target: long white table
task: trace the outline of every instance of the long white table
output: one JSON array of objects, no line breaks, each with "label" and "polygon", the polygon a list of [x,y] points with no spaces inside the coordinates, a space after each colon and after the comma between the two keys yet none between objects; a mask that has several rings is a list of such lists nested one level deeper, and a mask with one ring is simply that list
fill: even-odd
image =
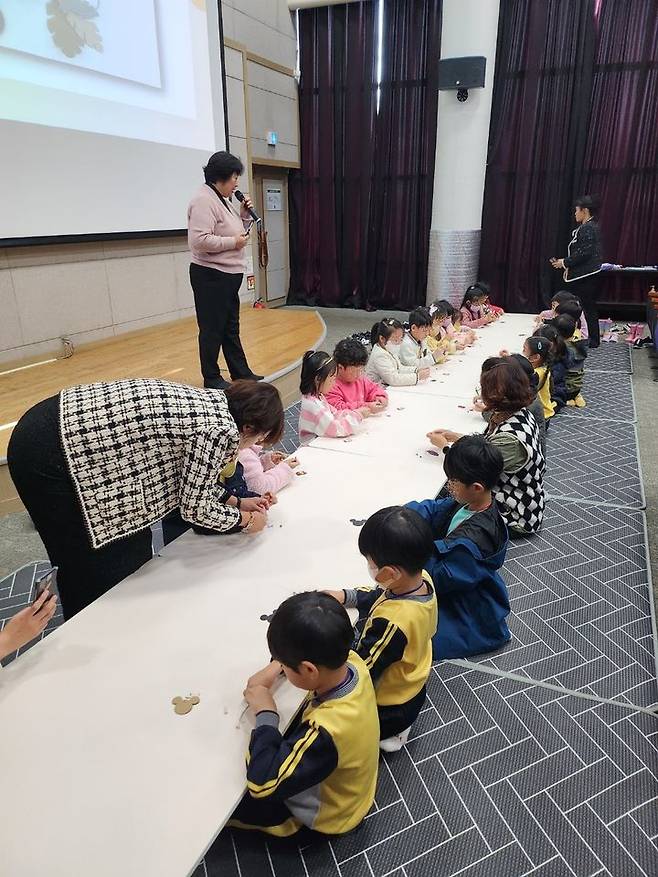
[{"label": "long white table", "polygon": [[[391,390],[390,414],[369,419],[351,442],[318,440],[298,452],[305,475],[294,478],[270,514],[270,527],[255,536],[200,537],[190,532],[0,673],[0,774],[3,786],[0,838],[1,873],[18,877],[66,877],[91,872],[100,877],[156,875],[160,877],[183,877],[191,872],[227,819],[244,791],[244,756],[252,721],[248,714],[240,721],[246,677],[268,660],[265,616],[294,591],[368,583],[365,560],[357,553],[358,523],[381,507],[435,495],[445,481],[440,457],[431,456],[426,431],[439,426],[466,432],[482,430],[482,419],[460,407],[459,398],[433,393],[434,381],[410,391]],[[506,333],[498,323],[483,329],[476,349],[432,372],[452,371],[450,390],[472,387],[479,362],[502,347],[520,349],[520,331],[531,332],[531,316],[504,317],[516,331]],[[301,702],[301,693],[284,684],[275,693],[284,723],[289,721]],[[171,699],[197,693],[201,702],[186,716],[175,715]]]}]

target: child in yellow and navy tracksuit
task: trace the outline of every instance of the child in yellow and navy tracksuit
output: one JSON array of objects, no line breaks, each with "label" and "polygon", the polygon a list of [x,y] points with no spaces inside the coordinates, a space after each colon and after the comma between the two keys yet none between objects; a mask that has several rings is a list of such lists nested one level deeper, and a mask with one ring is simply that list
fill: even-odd
[{"label": "child in yellow and navy tracksuit", "polygon": [[[294,834],[303,826],[330,835],[346,833],[358,826],[372,806],[377,781],[379,728],[375,693],[365,662],[350,649],[354,632],[346,611],[331,596],[316,591],[292,595],[276,610],[270,622],[267,637],[273,662],[249,679],[244,697],[256,715],[256,728],[252,731],[247,758],[247,794],[235,811],[229,826],[246,829],[258,829],[281,838]],[[282,672],[293,685],[309,692],[299,722],[283,734],[279,730],[279,717],[270,688]]]},{"label": "child in yellow and navy tracksuit", "polygon": [[359,619],[355,649],[368,667],[375,687],[380,726],[380,748],[390,752],[399,750],[405,743],[426,698],[426,683],[431,669],[432,655],[432,639],[437,627],[437,600],[431,578],[423,569],[433,551],[433,537],[431,527],[417,512],[398,506],[381,509],[368,519],[361,530],[358,543],[361,554],[367,559],[369,571],[377,586],[328,592],[346,606],[359,608]]}]

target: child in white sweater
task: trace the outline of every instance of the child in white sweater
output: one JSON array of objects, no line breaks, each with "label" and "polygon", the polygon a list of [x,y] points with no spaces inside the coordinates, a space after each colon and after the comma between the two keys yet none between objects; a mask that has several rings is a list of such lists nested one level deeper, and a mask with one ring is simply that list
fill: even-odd
[{"label": "child in white sweater", "polygon": [[300,385],[302,396],[299,424],[299,433],[301,441],[309,441],[316,436],[341,437],[352,435],[363,419],[373,413],[367,404],[355,410],[336,410],[325,397],[336,381],[337,365],[335,359],[323,351],[307,351],[303,356]]},{"label": "child in white sweater", "polygon": [[397,319],[387,318],[373,325],[371,333],[372,350],[366,368],[366,376],[372,380],[381,384],[392,386],[407,386],[414,385],[429,378],[430,371],[429,367],[420,367],[416,365],[406,366],[401,363],[399,357],[399,350],[404,334],[404,328]]},{"label": "child in white sweater", "polygon": [[432,325],[432,318],[428,309],[423,307],[418,307],[409,314],[409,330],[405,335],[401,343],[399,356],[402,364],[406,366],[414,366],[418,368],[429,368],[435,364],[435,359],[428,347],[426,340]]}]

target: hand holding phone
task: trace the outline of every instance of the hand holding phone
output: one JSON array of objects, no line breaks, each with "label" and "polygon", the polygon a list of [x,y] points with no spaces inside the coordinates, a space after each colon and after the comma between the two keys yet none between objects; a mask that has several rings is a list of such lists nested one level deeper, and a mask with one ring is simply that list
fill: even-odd
[{"label": "hand holding phone", "polygon": [[56,581],[57,571],[58,567],[53,567],[49,570],[40,574],[35,578],[34,585],[34,599],[32,602],[32,606],[38,601],[45,591],[49,591],[52,593],[54,585]]}]

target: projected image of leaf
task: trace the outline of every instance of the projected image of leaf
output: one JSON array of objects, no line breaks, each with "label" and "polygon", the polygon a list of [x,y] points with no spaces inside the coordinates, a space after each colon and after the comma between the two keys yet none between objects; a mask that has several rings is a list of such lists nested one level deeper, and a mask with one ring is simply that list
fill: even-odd
[{"label": "projected image of leaf", "polygon": [[66,18],[75,32],[86,45],[99,52],[103,52],[102,38],[96,24],[92,21],[80,17],[72,13],[67,13]]},{"label": "projected image of leaf", "polygon": [[84,41],[78,34],[71,25],[57,0],[50,0],[45,8],[48,14],[47,26],[52,36],[54,44],[68,57],[75,57],[82,49]]},{"label": "projected image of leaf", "polygon": [[98,6],[94,7],[88,0],[50,0],[46,7],[49,16],[47,24],[55,44],[67,57],[74,57],[80,53],[85,45],[99,52],[103,51],[102,37],[96,24],[92,19],[98,17]]}]

